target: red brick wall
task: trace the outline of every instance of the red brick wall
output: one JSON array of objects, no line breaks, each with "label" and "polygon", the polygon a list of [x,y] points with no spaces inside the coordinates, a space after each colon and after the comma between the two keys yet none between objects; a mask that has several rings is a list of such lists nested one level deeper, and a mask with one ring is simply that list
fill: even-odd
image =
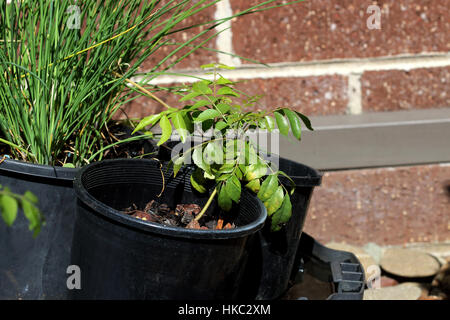
[{"label": "red brick wall", "polygon": [[[233,53],[271,65],[271,69],[240,59],[231,60],[225,56],[206,51],[198,52],[176,68],[185,72],[197,71],[199,65],[206,62],[220,61],[238,67],[227,75],[243,82],[242,87],[252,94],[265,94],[262,104],[269,108],[275,106],[290,106],[309,115],[358,114],[377,111],[381,112],[433,108],[450,108],[450,0],[306,0],[301,3],[235,19],[231,24],[231,30],[208,45],[216,49],[231,49]],[[323,186],[316,190],[305,229],[318,239],[361,243],[371,241],[387,244],[414,241],[439,241],[450,240],[449,222],[450,214],[449,195],[445,193],[445,182],[450,179],[449,166],[430,165],[405,168],[376,169],[330,172],[323,178]],[[223,0],[219,6],[199,17],[200,21],[238,11],[262,1],[252,0]],[[161,109],[149,99],[139,99],[125,108],[131,116],[143,116]],[[381,29],[370,29],[367,24],[371,14],[366,11],[371,4],[380,7]],[[144,64],[144,69],[150,68],[165,52]],[[164,95],[163,98],[176,106],[176,99]],[[175,77],[157,81],[165,83],[176,82]],[[189,37],[193,33],[186,33],[180,37]]]}]

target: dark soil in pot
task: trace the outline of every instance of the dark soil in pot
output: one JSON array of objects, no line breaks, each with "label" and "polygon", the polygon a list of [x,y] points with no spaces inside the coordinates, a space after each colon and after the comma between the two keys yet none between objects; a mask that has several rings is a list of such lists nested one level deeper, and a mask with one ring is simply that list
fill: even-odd
[{"label": "dark soil in pot", "polygon": [[[263,227],[266,217],[266,212],[262,203],[250,193],[244,193],[237,210],[236,229],[208,230],[179,228],[142,220],[124,214],[120,211],[133,203],[138,207],[145,207],[150,198],[156,199],[161,192],[163,180],[158,162],[149,160],[136,160],[129,159],[107,161],[90,165],[82,169],[74,183],[78,198],[77,216],[72,251],[72,264],[79,265],[82,276],[82,290],[73,290],[73,298],[83,299],[231,299],[240,296],[243,272],[254,243],[254,234]],[[198,194],[191,189],[189,179],[190,170],[181,171],[174,179],[170,171],[163,170],[166,184],[160,202],[174,208],[178,204],[195,204],[201,207],[206,203],[208,196]],[[209,208],[206,214],[211,215],[218,209],[214,202]]]}]

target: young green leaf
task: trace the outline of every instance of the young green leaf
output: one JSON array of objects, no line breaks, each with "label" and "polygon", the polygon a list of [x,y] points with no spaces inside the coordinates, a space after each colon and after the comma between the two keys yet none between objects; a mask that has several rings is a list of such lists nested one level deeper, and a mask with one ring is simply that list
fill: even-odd
[{"label": "young green leaf", "polygon": [[193,88],[194,92],[204,95],[212,94],[213,93],[211,89],[208,85],[209,83],[209,81],[199,81],[201,82],[197,82],[192,85],[192,90]]},{"label": "young green leaf", "polygon": [[222,146],[218,143],[213,141],[208,143],[204,150],[204,161],[208,164],[210,165],[214,163],[221,164],[223,163],[223,151]]},{"label": "young green leaf", "polygon": [[282,224],[287,222],[291,218],[292,212],[292,206],[289,195],[285,194],[283,202],[280,208],[272,215],[271,220],[271,230],[274,231],[278,231],[282,228],[281,227]]},{"label": "young green leaf", "polygon": [[284,109],[285,114],[288,119],[289,120],[292,132],[295,138],[299,140],[301,139],[301,124],[300,119],[295,112],[292,111],[288,109]]},{"label": "young green leaf", "polygon": [[228,104],[224,103],[220,103],[216,106],[218,110],[219,111],[223,114],[226,114],[231,108],[232,107]]},{"label": "young green leaf", "polygon": [[230,85],[234,84],[233,82],[221,76],[216,82],[217,84],[222,85]]},{"label": "young green leaf", "polygon": [[258,179],[266,175],[267,171],[267,166],[263,164],[259,163],[255,163],[257,164],[253,164],[247,167],[246,172],[245,179],[248,181],[255,180],[253,179]]},{"label": "young green leaf", "polygon": [[183,165],[185,160],[185,157],[177,157],[173,162],[173,174],[175,178],[176,176]]},{"label": "young green leaf", "polygon": [[282,186],[279,186],[269,199],[264,202],[264,204],[267,210],[267,214],[270,216],[277,211],[280,207],[283,201],[283,190]]},{"label": "young green leaf", "polygon": [[259,193],[258,192],[260,189],[260,179],[255,179],[246,184],[246,187],[255,193]]},{"label": "young green leaf", "polygon": [[168,119],[166,115],[164,115],[163,117],[162,115],[160,122],[160,126],[162,130],[162,134],[158,143],[157,142],[157,146],[159,146],[166,142],[168,140],[169,140],[172,134],[172,126],[169,119]]},{"label": "young green leaf", "polygon": [[272,132],[275,128],[275,121],[273,117],[269,116],[265,116],[264,118],[266,126],[266,129],[270,132]]},{"label": "young green leaf", "polygon": [[199,145],[195,147],[193,152],[192,155],[192,159],[195,165],[201,169],[205,171],[208,171],[209,169],[208,165],[204,162],[203,155],[203,150],[201,145]]},{"label": "young green leaf", "polygon": [[183,143],[186,141],[188,134],[187,127],[182,113],[178,112],[176,113],[174,113],[174,115],[172,119],[174,127],[180,136],[180,138]]},{"label": "young green leaf", "polygon": [[180,102],[188,101],[193,99],[202,94],[198,92],[192,92],[179,99]]},{"label": "young green leaf", "polygon": [[0,209],[3,219],[8,226],[12,226],[12,225],[16,219],[18,210],[18,203],[16,199],[6,194],[1,196],[0,197]]},{"label": "young green leaf", "polygon": [[158,114],[154,114],[144,118],[141,120],[132,133],[133,134],[143,129],[148,126],[152,126],[159,121],[162,116],[162,114],[160,113]]},{"label": "young green leaf", "polygon": [[216,123],[215,128],[216,130],[221,131],[229,126],[228,125],[228,124],[223,121],[220,121]]},{"label": "young green leaf", "polygon": [[202,122],[206,120],[213,119],[221,115],[219,111],[214,109],[207,109],[199,114],[197,118],[196,117],[195,122]]},{"label": "young green leaf", "polygon": [[218,95],[226,95],[231,96],[240,97],[240,94],[234,91],[234,90],[229,87],[221,87],[217,92]]},{"label": "young green leaf", "polygon": [[207,100],[200,100],[196,102],[191,108],[191,109],[195,109],[207,106],[211,104],[211,102]]},{"label": "young green leaf", "polygon": [[262,184],[260,189],[257,195],[260,200],[264,202],[268,200],[276,191],[278,186],[278,179],[276,175],[269,175],[264,181]]},{"label": "young green leaf", "polygon": [[274,112],[275,117],[276,119],[277,125],[282,135],[288,136],[289,132],[289,125],[288,121],[282,114],[278,112]]}]

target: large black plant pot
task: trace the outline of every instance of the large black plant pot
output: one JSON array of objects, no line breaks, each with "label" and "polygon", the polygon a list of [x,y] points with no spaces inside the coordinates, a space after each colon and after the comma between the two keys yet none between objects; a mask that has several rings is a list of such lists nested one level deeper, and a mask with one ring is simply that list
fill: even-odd
[{"label": "large black plant pot", "polygon": [[39,199],[39,207],[46,219],[46,224],[42,229],[39,235],[34,239],[28,228],[28,222],[20,213],[12,227],[8,227],[0,220],[0,299],[64,299],[66,295],[66,270],[70,262],[70,252],[75,214],[75,195],[72,185],[77,169],[37,165],[13,160],[6,160],[0,164],[0,184],[8,187],[14,192],[22,194],[28,190],[34,193]]},{"label": "large black plant pot", "polygon": [[[22,194],[26,191],[32,191],[39,199],[39,207],[46,221],[46,225],[42,227],[40,234],[34,239],[28,227],[28,222],[21,212],[12,227],[7,227],[0,219],[0,299],[67,299],[67,269],[70,264],[70,253],[74,227],[76,206],[76,197],[73,187],[73,181],[78,169],[39,165],[13,160],[6,160],[0,163],[0,184],[5,187],[9,187],[11,191]],[[124,147],[130,149],[143,148],[145,154],[155,151],[155,147],[149,140],[141,140],[123,144]],[[123,126],[124,138],[131,136],[131,129]]]},{"label": "large black plant pot", "polygon": [[[240,296],[243,273],[255,239],[254,235],[263,227],[267,216],[265,208],[261,201],[247,191],[243,193],[240,204],[234,209],[237,216],[236,229],[220,230],[196,230],[165,226],[137,219],[119,212],[133,204],[142,207],[161,192],[163,183],[162,172],[164,172],[165,190],[159,202],[173,206],[179,203],[190,203],[205,204],[207,196],[201,195],[192,190],[189,180],[190,169],[181,172],[173,179],[171,170],[160,170],[159,162],[151,160],[137,160],[126,159],[100,162],[86,166],[78,174],[73,185],[78,196],[77,213],[72,252],[72,264],[78,265],[81,271],[81,290],[73,289],[72,297],[77,299],[232,299]],[[218,210],[217,204],[213,203],[209,210]]]}]

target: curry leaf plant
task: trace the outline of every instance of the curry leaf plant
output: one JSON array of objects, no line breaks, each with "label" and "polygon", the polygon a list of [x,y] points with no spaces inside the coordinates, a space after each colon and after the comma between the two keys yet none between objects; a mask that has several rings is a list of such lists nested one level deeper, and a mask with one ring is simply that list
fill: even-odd
[{"label": "curry leaf plant", "polygon": [[17,217],[19,208],[21,208],[26,218],[29,222],[29,230],[33,232],[33,236],[36,237],[39,233],[43,224],[45,223],[44,219],[38,207],[37,208],[38,201],[37,197],[32,192],[28,191],[21,195],[11,192],[9,188],[0,185],[0,214],[4,222],[8,226],[12,226]]},{"label": "curry leaf plant", "polygon": [[[186,87],[184,95],[179,101],[186,106],[179,108],[171,108],[160,113],[148,116],[139,123],[135,130],[140,130],[145,127],[159,125],[162,131],[158,145],[165,143],[175,131],[182,142],[189,142],[191,136],[194,140],[182,152],[172,155],[173,172],[175,176],[184,164],[193,162],[195,169],[190,178],[192,186],[200,193],[206,193],[212,184],[210,197],[203,209],[194,219],[199,220],[206,211],[213,198],[217,196],[218,204],[223,211],[230,211],[234,203],[239,203],[243,187],[253,191],[264,204],[271,219],[271,229],[276,232],[290,219],[292,208],[290,197],[291,191],[280,181],[279,176],[289,177],[281,171],[274,169],[261,146],[248,138],[248,130],[263,130],[268,133],[278,129],[280,134],[287,136],[291,133],[297,140],[301,139],[302,124],[313,131],[309,118],[299,112],[286,108],[275,108],[269,111],[252,111],[261,96],[249,96],[236,88],[236,83],[224,77],[219,73],[219,69],[230,69],[230,67],[220,64],[209,64],[201,67],[214,70],[210,74],[212,80],[204,79]],[[199,132],[208,133],[209,137],[199,142],[194,141]]]},{"label": "curry leaf plant", "polygon": [[[220,0],[164,0],[129,1],[121,0],[22,0],[8,2],[3,0],[0,5],[0,148],[6,145],[14,158],[31,162],[52,165],[70,164],[77,166],[101,159],[105,148],[105,135],[109,133],[107,123],[122,105],[141,95],[149,95],[154,98],[152,86],[147,90],[130,79],[137,75],[143,61],[152,61],[153,67],[145,75],[146,81],[162,74],[196,50],[202,48],[219,33],[218,26],[236,17],[302,1],[279,4],[274,0],[261,2],[229,17],[197,23],[195,17],[216,5]],[[179,33],[183,33],[184,42],[173,44],[169,39]],[[163,54],[158,54],[164,46],[170,49]]]}]

